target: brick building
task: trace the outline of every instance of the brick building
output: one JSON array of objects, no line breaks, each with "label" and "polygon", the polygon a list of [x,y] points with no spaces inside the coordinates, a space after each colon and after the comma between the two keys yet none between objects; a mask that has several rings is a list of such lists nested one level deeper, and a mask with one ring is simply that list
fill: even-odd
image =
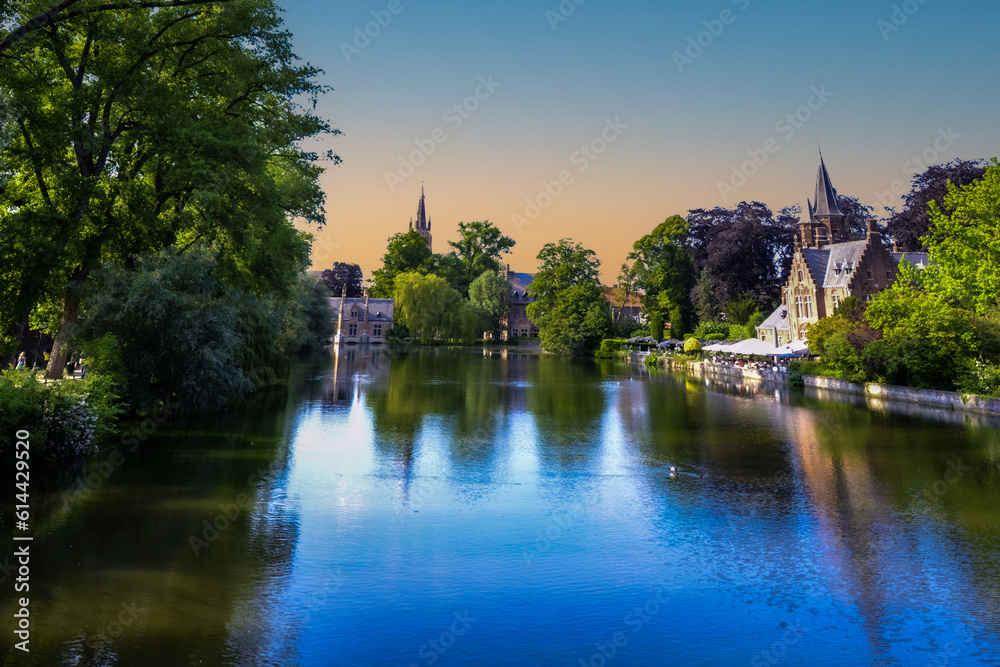
[{"label": "brick building", "polygon": [[[869,221],[865,240],[848,241],[845,216],[837,205],[837,195],[821,156],[817,177],[815,202],[808,202],[808,218],[798,225],[794,254],[788,281],[783,289],[781,305],[757,328],[758,338],[778,346],[797,340],[805,341],[808,325],[832,314],[840,301],[850,296],[866,301],[893,284],[903,254],[891,252],[885,245],[876,221]],[[908,260],[922,267],[927,261],[926,253],[907,253]]]},{"label": "brick building", "polygon": [[370,344],[385,344],[388,331],[394,326],[394,299],[371,299],[366,295],[362,298],[346,298],[346,288],[340,298],[331,298],[330,302],[336,324],[334,339],[335,345]]}]

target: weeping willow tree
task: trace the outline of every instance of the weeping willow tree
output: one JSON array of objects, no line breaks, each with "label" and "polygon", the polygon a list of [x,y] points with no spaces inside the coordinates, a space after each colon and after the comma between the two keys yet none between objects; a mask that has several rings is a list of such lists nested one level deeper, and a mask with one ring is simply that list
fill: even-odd
[{"label": "weeping willow tree", "polygon": [[[0,162],[0,344],[9,352],[23,337],[29,325],[48,329],[56,337],[48,368],[49,377],[61,376],[86,285],[100,266],[133,267],[140,256],[170,247],[181,253],[197,245],[211,250],[225,285],[264,299],[289,297],[308,262],[310,241],[291,224],[295,217],[318,225],[324,223],[324,196],[318,184],[320,156],[303,148],[304,140],[339,133],[312,112],[318,96],[326,90],[315,81],[318,69],[299,64],[271,0],[231,0],[157,7],[130,4],[63,16],[58,21],[25,34],[0,54],[0,93],[3,103]],[[325,157],[336,165],[340,159],[329,152]]]}]

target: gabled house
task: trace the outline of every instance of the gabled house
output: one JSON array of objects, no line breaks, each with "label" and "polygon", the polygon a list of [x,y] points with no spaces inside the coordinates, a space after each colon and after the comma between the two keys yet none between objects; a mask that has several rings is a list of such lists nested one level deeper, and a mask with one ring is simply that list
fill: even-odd
[{"label": "gabled house", "polygon": [[[837,204],[837,196],[821,155],[817,178],[815,200],[808,202],[808,218],[798,225],[790,274],[782,295],[782,303],[757,329],[758,338],[779,347],[795,340],[805,341],[809,325],[832,314],[840,301],[852,295],[865,302],[894,283],[902,253],[894,253],[885,247],[876,221],[870,221],[864,241],[848,241],[844,214]],[[919,253],[907,253],[908,260],[919,265],[926,261],[926,256],[918,257]]]}]

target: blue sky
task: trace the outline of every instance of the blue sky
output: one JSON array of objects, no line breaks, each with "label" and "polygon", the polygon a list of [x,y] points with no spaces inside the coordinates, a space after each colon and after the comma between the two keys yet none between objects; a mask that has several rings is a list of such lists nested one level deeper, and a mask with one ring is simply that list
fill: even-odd
[{"label": "blue sky", "polygon": [[435,229],[435,251],[443,251],[459,221],[490,219],[518,242],[510,263],[518,270],[535,270],[534,257],[544,243],[569,236],[598,251],[610,282],[634,241],[672,213],[757,199],[776,209],[803,201],[812,190],[820,144],[836,188],[878,208],[898,203],[897,193],[920,168],[911,158],[925,154],[936,162],[998,155],[1000,128],[995,120],[1000,100],[1000,41],[995,37],[1000,5],[982,0],[946,3],[942,0],[805,2],[730,0],[699,2],[510,1],[501,3],[466,3],[425,0],[319,2],[284,0],[285,18],[300,57],[325,70],[323,81],[336,90],[321,100],[320,112],[346,134],[323,142],[345,160],[322,178],[328,197],[329,224],[318,236],[313,262],[318,269],[335,260],[359,262],[367,273],[377,267],[387,236],[404,229],[415,208],[423,180]]}]

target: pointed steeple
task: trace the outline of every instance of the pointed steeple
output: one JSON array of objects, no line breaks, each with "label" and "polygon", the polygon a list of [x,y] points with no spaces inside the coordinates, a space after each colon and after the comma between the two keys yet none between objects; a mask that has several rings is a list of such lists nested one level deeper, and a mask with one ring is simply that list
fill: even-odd
[{"label": "pointed steeple", "polygon": [[844,215],[839,208],[837,201],[837,195],[836,191],[833,187],[821,153],[820,151],[820,165],[818,170],[817,177],[815,200],[815,206],[810,205],[810,214],[815,217],[822,218],[828,218],[837,216],[842,217]]},{"label": "pointed steeple", "polygon": [[411,217],[410,229],[415,230],[423,236],[427,241],[428,247],[432,247],[431,228],[431,223],[426,213],[426,205],[424,187],[422,182],[421,189],[421,196],[418,205],[417,216],[415,222]]},{"label": "pointed steeple", "polygon": [[425,197],[423,185],[422,186],[422,191],[420,201],[419,199],[416,223],[416,229],[419,231],[427,229],[427,221],[426,214]]}]

